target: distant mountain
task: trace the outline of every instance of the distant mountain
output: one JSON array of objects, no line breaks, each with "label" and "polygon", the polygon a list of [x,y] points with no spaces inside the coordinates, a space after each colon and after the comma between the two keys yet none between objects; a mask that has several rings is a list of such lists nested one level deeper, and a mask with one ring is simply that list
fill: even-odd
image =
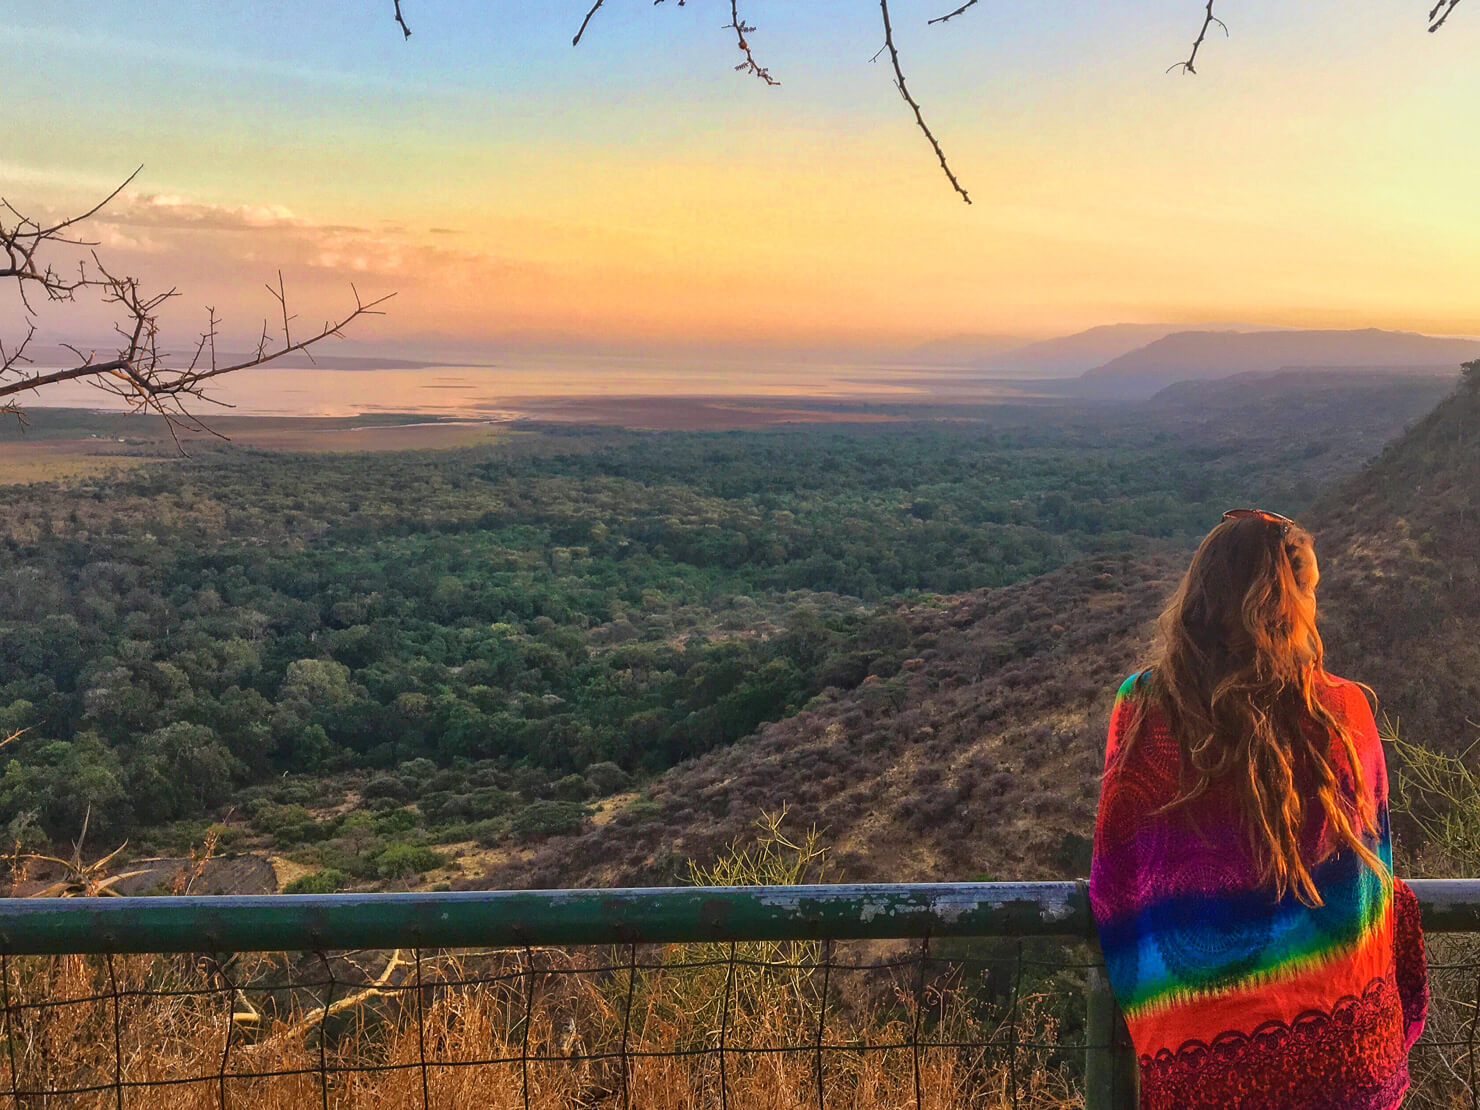
[{"label": "distant mountain", "polygon": [[[1188,324],[1121,324],[1096,326],[1083,332],[1028,344],[993,356],[978,365],[996,371],[1027,376],[1075,376],[1178,331],[1187,330]],[[1229,323],[1201,325],[1207,328],[1215,327],[1235,331],[1263,331],[1262,325]]]},{"label": "distant mountain", "polygon": [[961,334],[923,343],[904,352],[904,358],[910,362],[926,365],[977,367],[1006,351],[1023,347],[1023,337],[995,334]]},{"label": "distant mountain", "polygon": [[1386,449],[1371,466],[1324,497],[1309,517],[1322,567],[1321,601],[1324,635],[1333,670],[1371,683],[1385,712],[1401,722],[1404,737],[1436,750],[1458,753],[1480,737],[1480,372],[1469,374],[1449,398]]},{"label": "distant mountain", "polygon": [[1360,330],[1294,330],[1250,333],[1227,331],[1181,331],[1166,336],[1096,367],[1082,375],[1088,393],[1129,397],[1148,396],[1168,384],[1185,380],[1219,378],[1243,372],[1269,372],[1291,367],[1408,368],[1432,371],[1436,368],[1456,368],[1463,362],[1480,356],[1480,340],[1431,337],[1417,333],[1364,329]]}]

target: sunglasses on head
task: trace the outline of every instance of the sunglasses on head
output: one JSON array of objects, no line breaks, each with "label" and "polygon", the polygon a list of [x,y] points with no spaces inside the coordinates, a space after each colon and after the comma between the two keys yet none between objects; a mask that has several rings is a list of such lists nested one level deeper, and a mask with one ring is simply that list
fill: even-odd
[{"label": "sunglasses on head", "polygon": [[1296,525],[1293,520],[1283,515],[1260,509],[1248,508],[1239,508],[1226,511],[1222,516],[1223,521],[1242,519],[1252,517],[1260,519],[1272,524],[1281,525],[1282,533],[1286,533]]}]

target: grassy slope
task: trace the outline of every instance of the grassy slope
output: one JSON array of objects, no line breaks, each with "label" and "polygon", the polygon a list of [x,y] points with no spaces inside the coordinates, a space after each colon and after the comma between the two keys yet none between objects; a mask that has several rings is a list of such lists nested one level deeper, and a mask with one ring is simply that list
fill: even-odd
[{"label": "grassy slope", "polygon": [[1097,792],[1104,727],[1113,690],[1145,652],[1147,623],[1173,582],[1175,559],[1088,559],[1018,586],[948,597],[904,611],[918,655],[895,680],[871,683],[769,726],[747,741],[679,767],[660,779],[645,802],[581,836],[555,839],[529,857],[502,866],[476,885],[529,886],[663,882],[682,876],[681,858],[706,859],[749,829],[759,812],[788,805],[796,827],[816,823],[836,848],[841,878],[906,880],[1046,877],[1084,872]]},{"label": "grassy slope", "polygon": [[1405,737],[1441,751],[1458,751],[1480,735],[1480,598],[1480,380],[1470,380],[1381,455],[1374,464],[1324,498],[1313,515],[1326,577],[1322,590],[1327,644],[1333,668],[1369,682],[1376,690],[1386,711],[1402,721]]}]

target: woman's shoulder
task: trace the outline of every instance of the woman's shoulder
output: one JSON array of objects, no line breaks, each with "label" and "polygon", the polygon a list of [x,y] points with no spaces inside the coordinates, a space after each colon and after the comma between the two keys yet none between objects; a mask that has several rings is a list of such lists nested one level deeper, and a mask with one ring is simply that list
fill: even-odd
[{"label": "woman's shoulder", "polygon": [[1329,708],[1355,720],[1372,719],[1372,706],[1369,697],[1369,688],[1362,683],[1326,672],[1321,672],[1321,692]]},{"label": "woman's shoulder", "polygon": [[1147,668],[1129,675],[1117,688],[1116,701],[1143,699],[1149,691],[1152,674],[1152,668]]},{"label": "woman's shoulder", "polygon": [[1137,759],[1144,759],[1149,749],[1157,747],[1167,738],[1165,723],[1153,694],[1151,669],[1146,669],[1130,675],[1117,688],[1112,710],[1107,751],[1107,765],[1114,764],[1131,730],[1135,730]]},{"label": "woman's shoulder", "polygon": [[1180,759],[1178,746],[1169,729],[1166,718],[1156,697],[1152,670],[1146,669],[1129,675],[1117,689],[1106,748],[1106,779],[1102,790],[1110,790],[1115,783],[1133,782],[1138,797],[1166,795],[1164,800],[1170,801],[1177,782]]}]

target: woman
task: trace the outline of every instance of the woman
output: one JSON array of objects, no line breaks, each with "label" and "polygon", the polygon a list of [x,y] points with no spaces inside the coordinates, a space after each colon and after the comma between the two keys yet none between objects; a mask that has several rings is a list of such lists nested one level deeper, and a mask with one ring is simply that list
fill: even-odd
[{"label": "woman", "polygon": [[1392,877],[1385,761],[1364,687],[1326,673],[1315,617],[1318,568],[1310,535],[1287,518],[1261,510],[1234,510],[1205,538],[1161,621],[1155,665],[1123,684],[1112,712],[1089,893],[1113,990],[1125,1014],[1140,1062],[1142,1106],[1151,1110],[1387,1110],[1400,1104],[1408,1084],[1407,1054],[1423,1025],[1427,996],[1417,904],[1409,887]]}]

